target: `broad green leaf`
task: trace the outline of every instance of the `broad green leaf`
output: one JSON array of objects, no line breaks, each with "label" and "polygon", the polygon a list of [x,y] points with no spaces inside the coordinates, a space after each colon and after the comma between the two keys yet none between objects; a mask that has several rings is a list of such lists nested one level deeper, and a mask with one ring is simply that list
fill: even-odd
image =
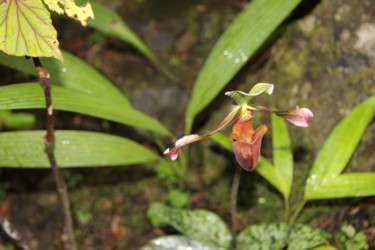
[{"label": "broad green leaf", "polygon": [[45,57],[53,57],[63,62],[63,58],[59,49],[59,43],[57,39],[57,33],[53,26],[49,13],[41,0],[30,0],[26,1],[20,0],[2,0],[0,3],[0,49],[9,55],[18,56]]},{"label": "broad green leaf", "polygon": [[302,0],[252,0],[249,4],[235,19],[226,30],[217,43],[209,55],[195,83],[191,98],[187,108],[186,120],[187,124],[186,129],[187,134],[189,134],[193,123],[194,117],[212,101],[214,97],[218,94],[250,58],[257,52],[279,25]]},{"label": "broad green leaf", "polygon": [[[168,69],[141,40],[127,25],[118,14],[107,7],[99,3],[92,1],[91,5],[95,15],[95,19],[88,19],[88,26],[96,29],[107,35],[115,37],[125,42],[130,44],[136,48],[144,55],[162,70],[164,74],[172,80],[176,79]],[[83,3],[87,0],[81,0],[76,3]]]},{"label": "broad green leaf", "polygon": [[249,105],[251,100],[255,97],[260,95],[264,93],[271,95],[273,91],[274,87],[274,85],[273,84],[265,83],[258,83],[247,93],[240,91],[229,91],[224,94],[228,96],[229,96],[233,99],[236,104],[241,106],[244,105]]},{"label": "broad green leaf", "polygon": [[[81,167],[112,166],[138,164],[147,162],[158,159],[158,156],[144,147],[130,140],[117,136],[94,132],[76,131],[55,131],[54,152],[59,167]],[[23,131],[21,132],[4,132],[0,133],[0,167],[44,168],[49,167],[50,165],[43,141],[46,131]]]},{"label": "broad green leaf", "polygon": [[[276,167],[275,167],[267,160],[264,157],[260,156],[258,163],[258,164],[255,169],[258,173],[275,187],[284,197],[288,197],[288,188],[285,181],[282,179],[282,175],[281,175]],[[223,134],[218,133],[211,136],[212,139],[217,142],[229,151],[233,153],[233,150],[229,137],[223,135]]]},{"label": "broad green leaf", "polygon": [[307,201],[313,197],[317,197],[313,194],[320,191],[319,189],[333,181],[343,170],[349,161],[367,126],[375,110],[375,96],[369,98],[353,109],[333,130],[325,142],[316,160],[315,161],[306,183],[306,187],[304,196]]},{"label": "broad green leaf", "polygon": [[273,114],[271,115],[272,133],[273,163],[276,169],[277,168],[279,176],[280,176],[279,180],[283,182],[278,185],[283,186],[284,196],[287,200],[289,197],[292,184],[293,174],[293,156],[291,148],[291,144],[288,131],[284,120],[276,115]]},{"label": "broad green leaf", "polygon": [[352,173],[342,174],[331,180],[309,195],[308,197],[310,200],[317,199],[321,199],[338,198],[347,197],[370,196],[375,196],[375,173],[367,172],[361,173]]},{"label": "broad green leaf", "polygon": [[[93,116],[121,123],[128,125],[142,128],[159,133],[164,135],[171,136],[170,132],[162,125],[155,120],[139,111],[130,107],[125,106],[121,106],[116,103],[97,95],[91,94],[76,90],[57,86],[51,86],[52,103],[54,109],[75,112]],[[16,84],[0,87],[0,109],[32,109],[45,108],[45,99],[42,85],[37,83],[19,83],[21,84]]]},{"label": "broad green leaf", "polygon": [[228,248],[231,244],[232,236],[223,220],[219,216],[212,212],[205,210],[197,209],[193,211],[172,208],[168,207],[161,203],[152,203],[147,214],[148,218],[152,221],[154,225],[170,225],[183,234],[192,239],[203,243],[212,246]]},{"label": "broad green leaf", "polygon": [[49,9],[58,13],[58,14],[62,14],[66,13],[66,15],[79,21],[80,21],[83,26],[87,26],[87,20],[90,16],[90,18],[94,18],[94,14],[90,4],[91,3],[87,2],[82,6],[77,6],[74,0],[44,0],[45,4],[49,7]]},{"label": "broad green leaf", "polygon": [[[101,98],[110,100],[120,106],[130,106],[129,102],[123,94],[105,77],[80,59],[68,53],[63,51],[62,54],[66,60],[62,63],[53,59],[45,58],[41,59],[43,66],[51,75],[51,82],[65,87],[82,91],[91,94],[95,94],[102,97]],[[32,60],[18,57],[10,56],[0,52],[0,64],[20,71],[31,75],[38,76],[33,63]]]},{"label": "broad green leaf", "polygon": [[316,246],[327,243],[327,239],[330,235],[326,232],[317,228],[313,228],[307,225],[297,224],[289,231],[288,226],[284,223],[273,223],[267,224],[252,225],[246,228],[238,235],[237,242],[239,250],[243,250],[247,249],[252,250],[262,250],[269,249],[274,250],[283,249],[287,246],[287,250],[301,250],[310,249]]},{"label": "broad green leaf", "polygon": [[191,239],[185,236],[179,235],[173,235],[169,236],[165,236],[157,238],[152,240],[146,245],[141,248],[141,250],[173,250],[177,249],[194,250],[220,250],[223,248],[212,247]]}]

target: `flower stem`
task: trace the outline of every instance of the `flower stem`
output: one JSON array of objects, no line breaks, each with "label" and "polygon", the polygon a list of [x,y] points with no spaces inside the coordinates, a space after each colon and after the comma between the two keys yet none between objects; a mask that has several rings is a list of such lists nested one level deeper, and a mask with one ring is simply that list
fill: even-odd
[{"label": "flower stem", "polygon": [[284,202],[285,218],[285,222],[287,223],[289,219],[290,211],[289,201],[287,197],[284,197]]},{"label": "flower stem", "polygon": [[302,210],[307,201],[305,200],[303,200],[298,206],[294,212],[290,220],[288,225],[290,229],[292,227],[295,222],[296,219]]},{"label": "flower stem", "polygon": [[45,97],[46,104],[47,122],[47,133],[43,140],[46,147],[46,151],[48,156],[55,179],[58,192],[63,206],[63,210],[65,218],[65,228],[68,238],[68,248],[71,250],[75,250],[76,246],[74,230],[67,188],[64,180],[62,176],[59,168],[57,164],[53,149],[54,130],[52,100],[51,96],[50,81],[49,82],[50,75],[44,68],[41,63],[38,57],[34,57],[33,59],[36,70],[43,85]]},{"label": "flower stem", "polygon": [[231,196],[231,202],[232,228],[232,244],[233,248],[236,248],[236,238],[237,234],[236,225],[237,205],[237,201],[238,189],[240,181],[241,171],[242,170],[240,166],[238,165],[236,165],[236,169],[232,185]]}]

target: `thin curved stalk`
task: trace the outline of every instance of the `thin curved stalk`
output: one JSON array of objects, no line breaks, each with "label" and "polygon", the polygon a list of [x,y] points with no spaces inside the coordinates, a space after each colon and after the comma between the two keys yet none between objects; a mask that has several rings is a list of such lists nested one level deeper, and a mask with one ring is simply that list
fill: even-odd
[{"label": "thin curved stalk", "polygon": [[237,165],[232,185],[231,196],[231,203],[232,227],[232,244],[233,248],[236,248],[236,238],[237,234],[236,225],[237,205],[237,201],[238,189],[240,182],[241,172],[242,170],[240,166],[238,165]]},{"label": "thin curved stalk", "polygon": [[305,200],[303,200],[298,206],[294,212],[290,220],[288,225],[290,229],[292,227],[295,222],[296,219],[302,210],[307,201]]}]

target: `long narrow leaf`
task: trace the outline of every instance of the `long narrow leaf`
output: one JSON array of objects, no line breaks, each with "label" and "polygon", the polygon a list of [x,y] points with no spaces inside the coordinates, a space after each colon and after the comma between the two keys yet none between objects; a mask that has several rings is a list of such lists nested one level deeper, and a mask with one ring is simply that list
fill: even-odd
[{"label": "long narrow leaf", "polygon": [[[76,131],[56,131],[54,143],[54,153],[59,167],[79,167],[112,166],[136,164],[143,163],[158,159],[158,156],[144,147],[134,142],[124,138],[116,136],[94,132]],[[50,165],[42,139],[46,132],[44,131],[24,131],[20,132],[6,132],[0,133],[0,167],[44,168],[49,167]]]},{"label": "long narrow leaf", "polygon": [[123,41],[132,45],[136,48],[143,54],[163,71],[163,73],[171,79],[174,80],[175,78],[165,65],[156,57],[153,53],[142,41],[126,24],[118,14],[105,6],[101,4],[91,1],[91,5],[93,10],[95,14],[95,19],[89,19],[88,24],[89,26],[98,30],[108,35],[113,36]]},{"label": "long narrow leaf", "polygon": [[[79,90],[91,94],[95,94],[103,98],[111,100],[122,106],[130,106],[130,104],[124,95],[105,77],[80,59],[66,52],[62,51],[62,54],[64,58],[64,64],[54,59],[48,58],[41,58],[42,65],[50,74],[51,78],[51,82],[64,87]],[[31,75],[38,76],[32,60],[21,57],[10,56],[0,52],[0,64],[20,71]]]},{"label": "long narrow leaf", "polygon": [[308,197],[310,200],[315,199],[321,199],[338,198],[347,197],[370,196],[375,196],[375,173],[349,173],[347,174],[343,174],[331,180],[309,195]]},{"label": "long narrow leaf", "polygon": [[283,185],[283,190],[285,190],[284,196],[287,200],[289,197],[292,184],[293,172],[293,157],[291,149],[291,144],[288,131],[284,119],[272,114],[271,116],[272,132],[273,157],[273,161],[275,168],[277,168],[279,174],[281,178],[278,178],[283,182],[278,185]]},{"label": "long narrow leaf", "polygon": [[215,46],[208,57],[195,83],[192,95],[188,107],[186,117],[187,126],[186,131],[190,132],[194,118],[199,112],[209,104],[212,100],[225,86],[242,67],[258,50],[266,41],[279,25],[302,0],[253,0],[235,19],[227,29]]},{"label": "long narrow leaf", "polygon": [[[89,115],[121,123],[128,125],[142,128],[159,133],[164,135],[171,136],[171,133],[162,125],[155,120],[141,112],[128,106],[123,106],[97,95],[91,94],[76,90],[57,86],[51,86],[51,92],[53,103],[53,109],[75,112]],[[19,83],[21,84],[16,84],[0,87],[0,109],[32,109],[45,108],[45,102],[43,89],[41,85],[37,83]]]},{"label": "long narrow leaf", "polygon": [[370,98],[369,98],[352,110],[334,129],[324,144],[316,160],[315,161],[306,183],[305,195],[305,199],[312,199],[309,197],[315,197],[314,193],[319,191],[321,187],[326,185],[333,181],[343,170],[349,161],[367,126],[375,110],[375,96]]}]

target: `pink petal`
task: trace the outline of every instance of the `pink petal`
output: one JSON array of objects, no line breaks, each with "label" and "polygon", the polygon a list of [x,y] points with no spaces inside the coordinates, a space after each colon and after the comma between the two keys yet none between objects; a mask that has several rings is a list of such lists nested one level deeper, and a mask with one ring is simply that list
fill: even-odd
[{"label": "pink petal", "polygon": [[297,126],[304,127],[308,127],[308,122],[310,118],[314,117],[312,111],[306,108],[299,108],[298,106],[295,108],[290,110],[284,111],[277,111],[273,112],[275,113],[279,116],[280,116]]},{"label": "pink petal", "polygon": [[204,135],[193,134],[185,136],[176,141],[175,146],[175,147],[171,152],[169,148],[162,154],[169,155],[171,159],[172,160],[176,160],[178,157],[178,150],[182,147],[188,144],[198,141],[218,132],[230,126],[236,121],[240,118],[242,110],[241,107],[236,107],[230,112],[218,126],[217,128],[208,134]]},{"label": "pink petal", "polygon": [[171,152],[168,147],[167,150],[162,154],[169,155],[171,159],[172,160],[176,160],[178,157],[178,150],[182,147],[186,145],[200,140],[208,136],[209,135],[204,135],[192,134],[183,137],[176,141],[175,146],[175,147]]}]

